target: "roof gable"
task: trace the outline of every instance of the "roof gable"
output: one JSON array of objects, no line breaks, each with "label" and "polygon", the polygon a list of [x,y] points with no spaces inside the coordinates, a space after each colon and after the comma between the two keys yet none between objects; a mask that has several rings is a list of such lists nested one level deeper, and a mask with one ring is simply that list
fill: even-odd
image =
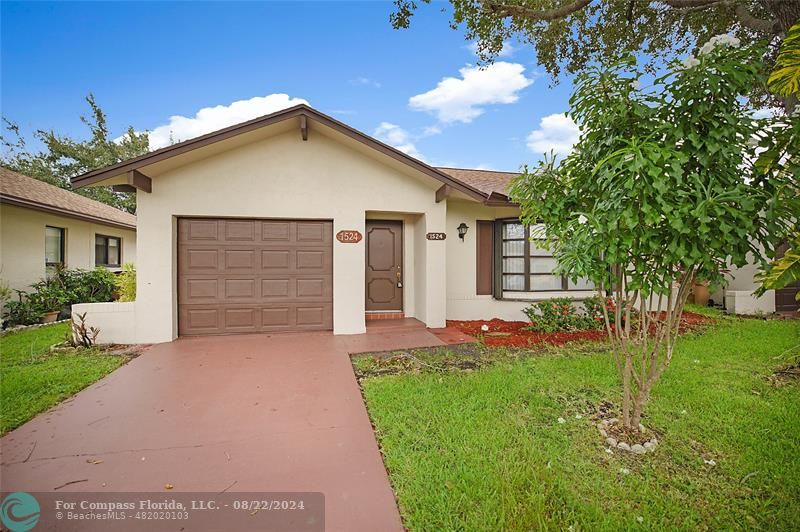
[{"label": "roof gable", "polygon": [[191,139],[103,168],[95,170],[73,178],[71,183],[76,187],[82,187],[121,177],[129,172],[138,171],[148,166],[206,146],[274,124],[298,118],[298,130],[304,140],[308,137],[309,122],[320,123],[424,174],[466,195],[476,201],[497,203],[499,197],[457,177],[451,173],[435,168],[306,105],[302,104],[296,106]]}]

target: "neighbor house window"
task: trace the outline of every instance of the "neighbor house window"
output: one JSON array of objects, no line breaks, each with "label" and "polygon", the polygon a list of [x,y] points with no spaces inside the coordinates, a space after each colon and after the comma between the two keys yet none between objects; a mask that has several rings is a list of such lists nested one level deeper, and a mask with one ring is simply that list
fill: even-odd
[{"label": "neighbor house window", "polygon": [[96,266],[107,266],[118,267],[121,263],[121,238],[102,235],[96,235],[95,246],[95,262]]},{"label": "neighbor house window", "polygon": [[45,258],[46,270],[50,272],[59,266],[64,266],[65,244],[65,229],[56,227],[46,226],[45,231]]},{"label": "neighbor house window", "polygon": [[592,290],[593,286],[589,281],[579,279],[575,284],[566,277],[556,273],[557,261],[544,246],[545,228],[542,224],[525,226],[517,221],[502,222],[501,230],[502,278],[502,290],[506,292],[534,292],[580,290]]}]

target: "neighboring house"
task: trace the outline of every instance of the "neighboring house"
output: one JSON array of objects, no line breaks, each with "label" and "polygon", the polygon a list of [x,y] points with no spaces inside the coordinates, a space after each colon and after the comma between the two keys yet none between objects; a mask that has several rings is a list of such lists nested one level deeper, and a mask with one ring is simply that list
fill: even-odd
[{"label": "neighboring house", "polygon": [[70,268],[93,269],[97,266],[105,266],[113,271],[119,270],[124,262],[134,262],[136,251],[136,216],[69,191],[0,167],[0,276],[12,289],[26,290],[34,283],[45,277],[48,269],[60,265]]},{"label": "neighboring house", "polygon": [[[754,297],[753,292],[761,285],[755,280],[760,267],[750,256],[750,261],[740,268],[732,265],[726,275],[727,285],[711,295],[711,300],[718,305],[723,305],[727,312],[739,314],[768,314],[774,312],[788,313],[800,311],[800,302],[795,298],[800,288],[800,282],[791,283],[786,287],[776,290],[768,290],[760,297]],[[779,258],[785,253],[787,245],[779,246],[778,253]]]}]

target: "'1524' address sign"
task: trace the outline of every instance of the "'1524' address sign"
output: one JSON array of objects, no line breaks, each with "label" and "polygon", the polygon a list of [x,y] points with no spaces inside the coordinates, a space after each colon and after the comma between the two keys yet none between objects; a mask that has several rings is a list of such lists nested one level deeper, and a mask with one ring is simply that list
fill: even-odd
[{"label": "'1524' address sign", "polygon": [[355,230],[341,230],[336,234],[336,238],[339,242],[344,243],[359,243],[362,239],[362,235],[359,231]]},{"label": "'1524' address sign", "polygon": [[445,240],[446,238],[446,233],[442,232],[430,232],[426,234],[426,238],[429,240]]}]

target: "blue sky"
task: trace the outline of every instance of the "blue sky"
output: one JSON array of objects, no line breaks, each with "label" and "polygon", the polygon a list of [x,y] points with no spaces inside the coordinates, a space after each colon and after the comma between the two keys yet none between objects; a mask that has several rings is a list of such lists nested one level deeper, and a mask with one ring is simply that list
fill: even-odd
[{"label": "blue sky", "polygon": [[[226,120],[250,118],[303,99],[316,108],[433,164],[513,170],[538,159],[544,147],[563,149],[574,137],[574,128],[558,114],[566,111],[570,88],[569,79],[554,87],[536,64],[533,48],[514,43],[490,70],[476,70],[477,59],[460,31],[449,29],[449,4],[438,1],[419,10],[409,30],[393,30],[388,21],[392,2],[226,2],[52,3],[1,2],[2,112],[28,132],[41,128],[74,135],[86,134],[78,116],[88,110],[82,98],[91,90],[107,113],[113,132],[120,135],[129,124],[138,130],[156,130],[160,139],[170,130],[179,141],[210,128],[224,127]],[[222,105],[218,110],[199,110]]]}]

